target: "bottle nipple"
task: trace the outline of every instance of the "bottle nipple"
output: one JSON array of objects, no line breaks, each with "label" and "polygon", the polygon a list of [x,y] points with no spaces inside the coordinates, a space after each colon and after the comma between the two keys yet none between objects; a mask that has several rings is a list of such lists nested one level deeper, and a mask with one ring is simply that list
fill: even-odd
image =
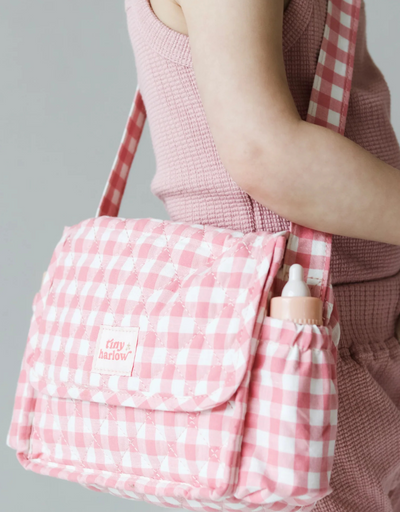
[{"label": "bottle nipple", "polygon": [[310,297],[311,295],[308,285],[304,282],[304,278],[303,267],[299,264],[294,264],[290,267],[289,274],[289,280],[282,290],[282,297]]}]

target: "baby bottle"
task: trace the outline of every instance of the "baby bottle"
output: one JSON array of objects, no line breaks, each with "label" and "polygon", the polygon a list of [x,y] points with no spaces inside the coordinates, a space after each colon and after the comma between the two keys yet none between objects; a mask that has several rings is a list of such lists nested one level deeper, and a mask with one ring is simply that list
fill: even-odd
[{"label": "baby bottle", "polygon": [[283,288],[281,297],[275,297],[270,300],[270,317],[285,320],[289,320],[296,323],[303,324],[323,325],[322,316],[323,304],[320,298],[312,297],[308,285],[304,282],[303,267],[299,264],[293,264],[289,270],[289,280]]}]

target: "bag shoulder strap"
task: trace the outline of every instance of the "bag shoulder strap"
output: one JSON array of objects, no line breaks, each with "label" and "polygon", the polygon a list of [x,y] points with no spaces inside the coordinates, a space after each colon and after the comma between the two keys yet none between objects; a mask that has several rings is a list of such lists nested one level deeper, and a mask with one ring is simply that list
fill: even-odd
[{"label": "bag shoulder strap", "polygon": [[[328,0],[326,22],[307,117],[307,121],[330,129],[344,136],[354,67],[355,51],[362,0]],[[332,234],[317,231],[291,222],[290,227],[290,235],[285,253],[284,264],[280,274],[282,278],[278,284],[277,290],[280,294],[283,285],[288,279],[290,266],[295,263],[301,264],[304,269],[304,277],[310,288],[312,296],[321,298],[324,304],[323,318],[325,326],[329,323],[334,306],[334,300],[333,291],[330,279],[330,267],[332,244]],[[338,325],[338,310],[335,311],[336,322],[331,322]]]},{"label": "bag shoulder strap", "polygon": [[[328,0],[326,22],[308,110],[307,121],[333,130],[344,135],[352,81],[357,34],[362,0]],[[286,250],[282,276],[283,282],[287,280],[289,267],[294,263],[300,263],[305,271],[305,278],[311,289],[312,295],[320,297],[324,302],[324,320],[328,322],[333,306],[332,289],[330,283],[330,266],[332,235],[291,223],[290,228],[291,233]],[[131,167],[143,129],[146,117],[146,110],[140,90],[137,86],[125,130],[97,211],[96,216],[117,216]]]},{"label": "bag shoulder strap", "polygon": [[117,217],[131,168],[142,133],[147,115],[141,93],[137,85],[132,105],[119,147],[117,154],[114,161],[96,213],[96,217],[103,216]]}]

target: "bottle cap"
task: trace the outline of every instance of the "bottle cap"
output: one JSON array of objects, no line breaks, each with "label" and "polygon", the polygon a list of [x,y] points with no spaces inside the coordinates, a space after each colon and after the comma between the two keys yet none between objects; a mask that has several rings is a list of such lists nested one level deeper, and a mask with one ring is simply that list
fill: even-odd
[{"label": "bottle cap", "polygon": [[282,320],[288,320],[300,324],[306,324],[323,325],[322,312],[322,302],[319,298],[313,297],[276,297],[271,299],[270,306],[270,317]]}]

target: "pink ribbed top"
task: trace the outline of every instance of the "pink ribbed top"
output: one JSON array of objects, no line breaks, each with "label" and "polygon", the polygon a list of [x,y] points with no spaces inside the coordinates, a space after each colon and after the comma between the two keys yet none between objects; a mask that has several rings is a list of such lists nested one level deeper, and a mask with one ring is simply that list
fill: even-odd
[{"label": "pink ribbed top", "polygon": [[[169,28],[156,17],[148,0],[125,0],[129,31],[135,56],[138,78],[148,116],[149,126],[156,158],[157,168],[152,183],[152,191],[163,201],[172,220],[209,224],[235,229],[245,232],[257,230],[279,231],[288,228],[288,221],[259,204],[240,189],[233,181],[219,158],[206,118],[195,79],[188,37]],[[372,60],[366,45],[366,27],[365,8],[362,6],[355,62],[354,76],[345,135],[388,163],[400,169],[400,150],[390,119],[390,92],[382,74]],[[292,0],[284,14],[283,31],[284,58],[289,85],[301,118],[306,118],[325,22],[327,0]],[[332,268],[332,283],[340,283],[374,279],[392,275],[400,269],[400,246],[396,246],[335,235],[333,243]]]}]

